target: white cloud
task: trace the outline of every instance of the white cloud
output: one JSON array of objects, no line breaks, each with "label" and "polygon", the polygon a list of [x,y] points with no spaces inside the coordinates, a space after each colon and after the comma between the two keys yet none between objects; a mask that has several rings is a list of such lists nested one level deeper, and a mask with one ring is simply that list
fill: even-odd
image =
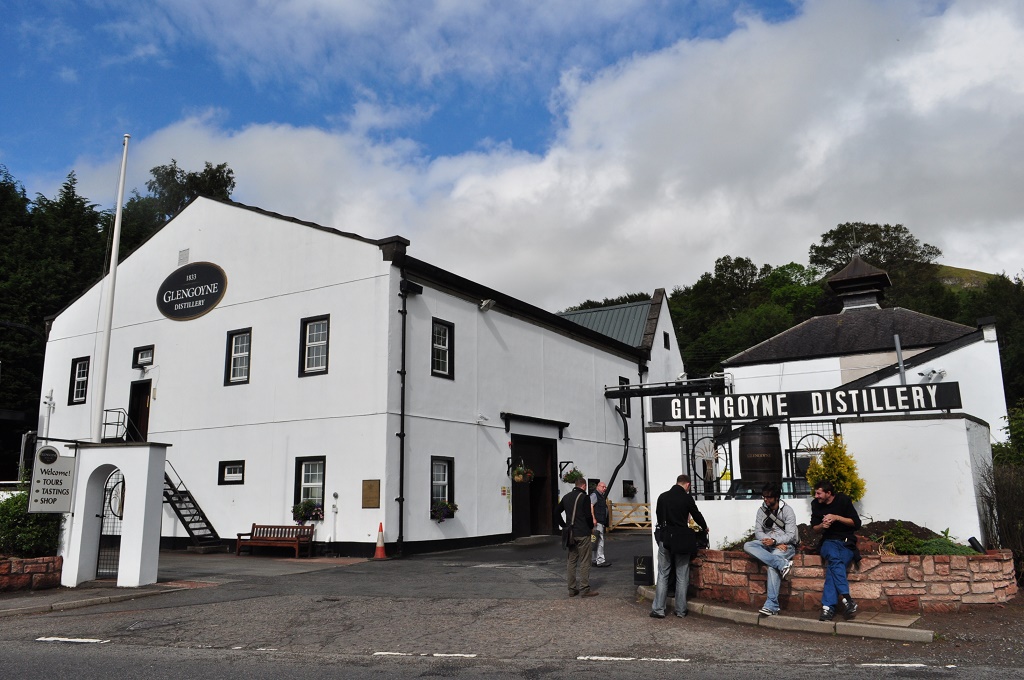
[{"label": "white cloud", "polygon": [[[802,16],[778,25],[744,17],[745,27],[721,40],[685,40],[657,53],[636,55],[598,73],[566,72],[552,98],[565,124],[544,154],[524,153],[507,144],[487,146],[454,157],[424,158],[414,140],[373,141],[362,133],[411,114],[370,103],[354,112],[348,132],[270,124],[226,130],[216,115],[190,117],[136,142],[129,185],[143,186],[148,168],[176,157],[182,167],[199,169],[204,161],[228,162],[238,177],[237,200],[370,237],[409,236],[415,256],[540,306],[556,309],[590,298],[691,283],[722,255],[747,256],[760,263],[806,262],[807,248],[837,223],[852,221],[903,223],[919,238],[943,249],[950,265],[1012,273],[1020,272],[1024,133],[1016,122],[1024,115],[1024,69],[1012,66],[1024,60],[1024,23],[1015,5],[959,3],[938,15],[929,3],[876,2],[807,2]],[[307,3],[304,16],[358,30],[387,21],[369,11],[344,17],[329,4]],[[117,165],[111,160],[79,171],[84,196],[106,195]],[[292,35],[299,17],[290,16],[270,44]],[[212,13],[218,2],[191,8]],[[988,39],[997,49],[974,50]],[[442,47],[434,57],[439,65],[447,58]]]}]

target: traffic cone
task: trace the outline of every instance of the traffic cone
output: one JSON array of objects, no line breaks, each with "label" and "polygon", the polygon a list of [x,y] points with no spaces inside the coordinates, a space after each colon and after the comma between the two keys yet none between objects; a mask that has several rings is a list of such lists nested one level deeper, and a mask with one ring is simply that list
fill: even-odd
[{"label": "traffic cone", "polygon": [[384,544],[384,536],[382,523],[379,524],[378,534],[374,559],[386,559],[386,556]]}]

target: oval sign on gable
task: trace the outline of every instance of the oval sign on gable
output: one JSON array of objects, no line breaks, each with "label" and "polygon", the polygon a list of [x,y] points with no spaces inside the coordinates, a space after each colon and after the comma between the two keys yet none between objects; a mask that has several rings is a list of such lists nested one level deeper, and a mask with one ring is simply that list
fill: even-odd
[{"label": "oval sign on gable", "polygon": [[225,272],[217,265],[207,262],[196,262],[181,267],[168,276],[161,285],[157,294],[157,307],[162,314],[171,320],[188,320],[197,318],[212,310],[222,299],[226,291],[227,281]]}]

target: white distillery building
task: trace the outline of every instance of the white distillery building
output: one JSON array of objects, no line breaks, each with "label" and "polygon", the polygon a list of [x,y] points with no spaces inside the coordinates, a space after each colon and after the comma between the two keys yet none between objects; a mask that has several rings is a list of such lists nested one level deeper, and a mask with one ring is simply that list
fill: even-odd
[{"label": "white distillery building", "polygon": [[[253,524],[292,524],[292,506],[307,498],[323,504],[324,519],[316,524],[316,540],[339,554],[372,554],[381,524],[389,550],[414,551],[555,532],[556,499],[570,488],[559,476],[575,465],[590,479],[615,477],[610,500],[621,500],[626,481],[647,498],[642,400],[606,398],[606,386],[671,381],[684,370],[662,289],[648,302],[591,313],[588,328],[411,257],[405,238],[370,239],[235,203],[198,198],[119,265],[107,375],[103,439],[167,443],[168,485],[188,491],[224,543]],[[40,437],[72,441],[98,438],[91,430],[101,286],[97,284],[50,321],[43,380]],[[190,536],[167,504],[161,530],[165,545],[186,544]],[[455,516],[438,523],[430,515],[436,500],[457,504]],[[533,483],[513,483],[509,471],[520,462],[534,471]],[[126,479],[122,494],[133,494],[132,479]]]},{"label": "white distillery building", "polygon": [[[712,501],[699,504],[721,544],[749,533],[766,476],[781,480],[784,497],[797,513],[799,523],[809,521],[810,512],[806,467],[826,442],[841,433],[867,487],[859,509],[865,520],[903,519],[966,540],[973,536],[992,543],[991,509],[983,506],[979,493],[991,463],[991,441],[1001,441],[1007,412],[994,319],[981,319],[974,328],[900,308],[881,308],[882,291],[892,283],[886,273],[855,256],[848,266],[828,279],[830,287],[843,300],[842,312],[808,320],[724,361],[720,391],[736,396],[841,391],[849,401],[822,417],[753,417],[732,421],[672,423],[648,428],[651,497],[659,493],[658,482],[682,471],[692,474],[697,498]],[[942,392],[958,394],[960,402],[924,409],[901,407],[898,399],[869,404],[864,395],[881,398],[887,394],[931,394]],[[860,394],[862,407],[850,408],[852,394]]]}]

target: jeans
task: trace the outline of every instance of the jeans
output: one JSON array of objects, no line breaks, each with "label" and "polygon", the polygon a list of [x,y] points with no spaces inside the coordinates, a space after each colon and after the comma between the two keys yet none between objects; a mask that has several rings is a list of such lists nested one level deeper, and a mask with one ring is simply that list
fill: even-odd
[{"label": "jeans", "polygon": [[822,542],[819,552],[825,571],[825,577],[821,605],[834,608],[838,603],[841,596],[849,594],[849,586],[847,578],[847,568],[853,558],[853,552],[840,540],[830,539]]},{"label": "jeans", "polygon": [[669,581],[673,563],[674,562],[676,573],[675,594],[675,612],[677,616],[685,615],[687,611],[687,591],[689,583],[690,556],[688,553],[672,555],[665,547],[663,543],[659,543],[658,558],[658,577],[652,610],[658,614],[664,615],[668,597]]},{"label": "jeans", "polygon": [[594,535],[596,538],[594,545],[594,553],[592,557],[592,563],[596,565],[604,564],[606,560],[605,555],[605,526],[599,523],[594,526]]},{"label": "jeans", "polygon": [[778,598],[782,578],[781,571],[795,554],[795,548],[791,545],[787,545],[785,551],[777,548],[770,550],[757,540],[753,540],[744,543],[744,550],[767,566],[767,597],[764,607],[773,611],[780,611],[780,606]]},{"label": "jeans", "polygon": [[[577,540],[576,544],[568,548],[567,565],[567,574],[568,590],[571,595],[589,591],[589,573],[591,567],[592,537],[588,534]],[[577,581],[577,568],[579,573],[579,577]]]}]

